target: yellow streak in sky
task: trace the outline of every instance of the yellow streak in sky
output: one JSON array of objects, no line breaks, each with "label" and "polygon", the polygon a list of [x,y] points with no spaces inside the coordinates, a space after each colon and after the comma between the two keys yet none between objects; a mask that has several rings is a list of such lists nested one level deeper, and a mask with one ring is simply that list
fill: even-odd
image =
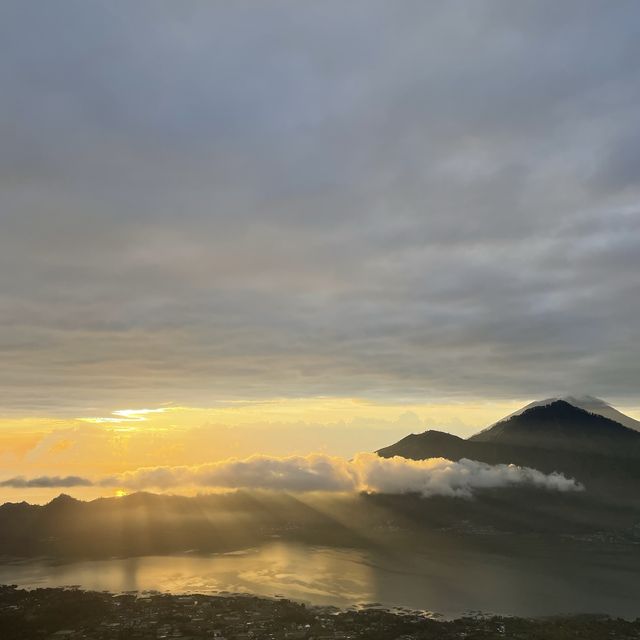
[{"label": "yellow streak in sky", "polygon": [[80,421],[91,423],[100,424],[104,423],[109,424],[109,423],[138,422],[143,422],[147,420],[146,415],[149,414],[162,413],[167,410],[164,408],[160,408],[156,409],[126,409],[116,410],[112,412],[111,416],[107,417],[89,417],[79,418]]}]

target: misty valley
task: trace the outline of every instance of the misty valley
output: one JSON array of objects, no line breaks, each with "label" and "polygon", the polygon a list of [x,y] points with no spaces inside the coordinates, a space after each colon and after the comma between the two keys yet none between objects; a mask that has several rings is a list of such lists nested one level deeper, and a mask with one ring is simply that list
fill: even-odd
[{"label": "misty valley", "polygon": [[[450,619],[472,612],[476,615],[539,616],[599,613],[631,619],[637,615],[640,532],[640,501],[635,493],[640,435],[630,417],[628,427],[603,414],[614,410],[605,403],[588,411],[572,401],[552,399],[528,406],[467,440],[436,431],[411,435],[377,453],[346,462],[314,457],[310,467],[307,458],[259,459],[259,468],[275,474],[280,487],[303,478],[309,488],[323,487],[338,471],[365,473],[357,482],[388,489],[384,491],[318,490],[292,492],[257,488],[188,496],[140,492],[84,502],[63,493],[47,504],[7,503],[0,506],[0,582],[31,589],[74,586],[93,591],[225,595],[243,593],[286,598],[311,605],[364,608],[372,603],[390,610],[410,609]],[[254,462],[239,462],[245,479],[255,480]],[[54,482],[58,480],[13,478],[5,482],[16,484]],[[208,477],[219,477],[218,467]]]},{"label": "misty valley", "polygon": [[[449,484],[425,485],[423,492],[369,493],[246,490],[189,497],[142,492],[84,502],[63,494],[44,506],[10,502],[0,506],[0,545],[5,559],[0,567],[0,581],[28,587],[77,585],[95,590],[188,593],[248,592],[267,596],[282,595],[309,603],[354,606],[369,602],[433,611],[451,617],[470,610],[529,616],[568,613],[599,612],[633,618],[639,593],[635,577],[640,569],[640,502],[634,492],[638,431],[561,400],[524,409],[474,438],[463,440],[432,431],[409,437],[378,453],[382,456],[404,455],[384,472],[407,474],[401,460],[443,457],[464,462],[464,454],[498,465],[513,460],[549,471],[568,469],[579,484],[521,484],[515,475],[510,485],[475,487],[473,495],[448,495]],[[455,473],[474,474],[501,467],[445,467],[450,483]]]},{"label": "misty valley", "polygon": [[630,618],[635,616],[638,593],[636,577],[640,567],[640,528],[635,526],[640,514],[629,509],[610,509],[581,495],[551,494],[519,490],[510,493],[489,492],[472,500],[410,496],[305,497],[243,493],[190,498],[142,494],[83,503],[63,496],[44,506],[4,505],[0,510],[3,551],[12,553],[0,567],[0,582],[30,587],[79,585],[83,588],[119,592],[150,590],[175,593],[249,592],[267,596],[279,595],[315,604],[349,606],[373,602],[436,612],[451,617],[472,610],[524,616],[597,611]]}]

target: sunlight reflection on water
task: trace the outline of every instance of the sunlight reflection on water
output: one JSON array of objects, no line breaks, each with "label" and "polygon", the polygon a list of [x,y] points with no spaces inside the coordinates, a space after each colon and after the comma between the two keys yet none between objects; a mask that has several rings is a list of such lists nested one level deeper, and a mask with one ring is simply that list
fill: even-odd
[{"label": "sunlight reflection on water", "polygon": [[[277,543],[258,548],[224,554],[156,556],[76,562],[68,564],[50,564],[43,561],[32,561],[0,566],[0,583],[13,583],[29,587],[80,585],[85,589],[114,591],[153,590],[176,593],[195,592],[212,594],[224,591],[253,593],[268,596],[279,594],[291,598],[323,604],[342,605],[371,600],[372,596],[373,572],[361,551],[311,547]],[[345,573],[345,564],[350,569]]]},{"label": "sunlight reflection on water", "polygon": [[582,553],[551,554],[543,546],[536,554],[528,544],[526,554],[513,548],[502,554],[479,552],[461,544],[448,547],[432,540],[417,549],[362,550],[313,546],[281,542],[224,554],[202,555],[190,552],[180,555],[143,557],[54,564],[43,559],[0,564],[0,583],[11,583],[26,587],[73,586],[94,590],[217,594],[226,592],[249,593],[264,596],[281,596],[315,604],[345,607],[363,603],[379,602],[386,606],[402,606],[454,616],[471,609],[515,615],[545,615],[559,613],[599,612],[633,618],[638,614],[638,589],[636,578],[640,563],[626,554],[618,556],[589,549]]}]

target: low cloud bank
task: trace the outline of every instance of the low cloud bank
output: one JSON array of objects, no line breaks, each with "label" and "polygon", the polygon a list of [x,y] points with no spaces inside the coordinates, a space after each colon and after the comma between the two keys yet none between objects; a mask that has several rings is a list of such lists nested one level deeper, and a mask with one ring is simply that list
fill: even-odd
[{"label": "low cloud bank", "polygon": [[287,457],[255,456],[240,460],[234,459],[195,466],[167,466],[144,468],[95,480],[75,476],[27,479],[14,478],[1,482],[0,486],[22,487],[57,487],[90,486],[116,487],[133,490],[154,489],[166,490],[187,487],[263,489],[296,492],[322,491],[331,492],[417,493],[425,497],[444,496],[469,498],[478,490],[503,487],[526,486],[556,491],[579,491],[584,489],[580,483],[559,473],[546,474],[534,469],[503,464],[493,465],[466,459],[455,462],[441,458],[416,461],[398,457],[387,459],[372,453],[359,453],[352,460],[320,454]]},{"label": "low cloud bank", "polygon": [[435,458],[417,461],[404,459],[400,457],[382,458],[374,454],[360,454],[353,460],[359,472],[362,490],[380,493],[418,493],[425,497],[434,496],[471,497],[476,490],[517,486],[528,486],[557,491],[580,491],[584,488],[580,483],[559,473],[546,474],[531,468],[505,464],[491,465],[481,462],[465,459],[455,462],[442,458]]},{"label": "low cloud bank", "polygon": [[191,485],[205,487],[266,489],[298,492],[319,491],[352,491],[359,487],[355,464],[343,458],[329,456],[322,454],[310,454],[306,456],[279,457],[256,455],[242,460],[234,459],[196,466],[170,466],[150,468],[142,468],[105,479],[100,483],[107,486],[120,486],[130,489],[141,489],[150,487],[164,489]]},{"label": "low cloud bank", "polygon": [[21,476],[8,479],[4,481],[0,481],[0,487],[19,488],[65,488],[83,486],[93,486],[95,483],[86,478],[75,476],[67,476],[63,477],[57,476],[44,476],[28,479]]}]

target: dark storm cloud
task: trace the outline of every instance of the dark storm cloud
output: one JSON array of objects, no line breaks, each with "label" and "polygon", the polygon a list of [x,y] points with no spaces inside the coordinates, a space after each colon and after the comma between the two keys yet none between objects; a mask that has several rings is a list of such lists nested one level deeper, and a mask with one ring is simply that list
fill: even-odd
[{"label": "dark storm cloud", "polygon": [[391,2],[63,3],[4,2],[0,10],[2,99],[0,106],[0,339],[3,404],[18,411],[164,401],[204,404],[221,396],[340,394],[397,397],[546,395],[578,390],[620,399],[634,395],[640,373],[640,192],[637,149],[640,91],[640,10],[635,2]]}]

